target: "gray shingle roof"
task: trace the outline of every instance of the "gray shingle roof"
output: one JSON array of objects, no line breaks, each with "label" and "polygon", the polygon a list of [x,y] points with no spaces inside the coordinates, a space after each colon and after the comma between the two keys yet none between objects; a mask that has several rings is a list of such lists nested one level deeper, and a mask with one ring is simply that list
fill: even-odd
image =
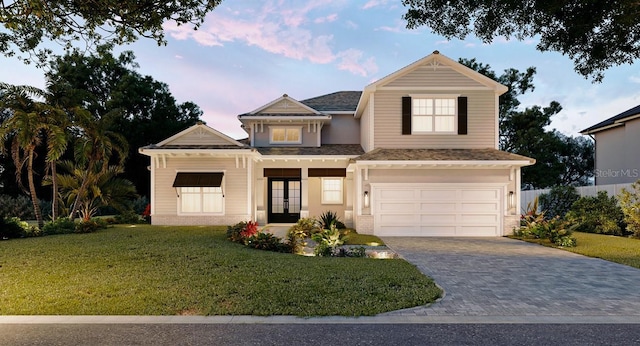
[{"label": "gray shingle roof", "polygon": [[140,149],[251,149],[251,147],[247,145],[241,146],[231,144],[229,145],[166,145],[158,146],[155,144],[144,146]]},{"label": "gray shingle roof", "polygon": [[398,160],[407,161],[526,161],[535,162],[535,160],[527,157],[498,150],[489,148],[485,149],[386,149],[378,148],[353,159],[355,161],[394,161]]},{"label": "gray shingle roof", "polygon": [[626,118],[640,113],[640,105],[635,107],[621,113],[603,121],[581,131],[582,134],[587,134],[595,130],[612,125],[618,120]]},{"label": "gray shingle roof", "polygon": [[362,92],[360,91],[340,91],[308,99],[300,101],[302,103],[321,112],[342,111],[346,111],[355,112]]},{"label": "gray shingle roof", "polygon": [[361,155],[365,152],[359,144],[330,144],[328,145],[323,145],[320,147],[258,147],[257,149],[260,154],[265,155],[343,155]]}]

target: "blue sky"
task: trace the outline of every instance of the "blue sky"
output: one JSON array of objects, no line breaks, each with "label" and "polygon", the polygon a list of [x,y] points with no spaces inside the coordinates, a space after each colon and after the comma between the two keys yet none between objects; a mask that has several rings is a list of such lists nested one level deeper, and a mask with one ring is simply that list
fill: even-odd
[{"label": "blue sky", "polygon": [[[344,0],[313,0],[304,2],[283,0],[227,0],[208,15],[204,24],[197,32],[186,26],[177,27],[170,22],[165,25],[168,46],[160,46],[146,38],[117,50],[133,50],[140,66],[138,71],[168,84],[178,102],[193,101],[204,110],[203,119],[211,126],[235,138],[246,137],[237,120],[237,115],[257,108],[285,94],[300,100],[342,90],[361,90],[368,84],[437,50],[452,59],[472,58],[489,65],[498,73],[512,67],[522,71],[531,66],[536,66],[535,91],[520,98],[524,106],[538,105],[545,106],[555,99],[563,106],[563,111],[555,117],[551,127],[573,136],[586,127],[640,104],[640,69],[627,65],[609,68],[602,83],[595,84],[574,72],[572,61],[556,53],[542,53],[535,50],[536,39],[523,42],[498,38],[492,44],[484,44],[474,37],[449,41],[425,28],[406,30],[402,16],[406,11],[399,0],[348,1]],[[44,87],[43,72],[32,65],[24,65],[16,59],[0,57],[0,81],[13,84],[25,84]]]}]

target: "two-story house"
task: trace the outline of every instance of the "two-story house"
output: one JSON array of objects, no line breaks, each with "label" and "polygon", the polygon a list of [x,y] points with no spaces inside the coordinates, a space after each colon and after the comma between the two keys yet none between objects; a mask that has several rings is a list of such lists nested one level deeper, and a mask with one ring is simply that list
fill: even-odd
[{"label": "two-story house", "polygon": [[436,52],[365,87],[363,91],[343,91],[299,101],[286,94],[263,106],[238,117],[249,139],[237,141],[203,124],[193,126],[159,143],[140,148],[140,153],[151,157],[151,187],[152,223],[162,225],[232,224],[240,221],[255,220],[260,224],[295,223],[299,218],[317,216],[328,210],[336,212],[342,221],[359,232],[387,236],[498,236],[508,234],[519,225],[520,168],[534,163],[533,159],[498,150],[498,97],[508,88]]}]

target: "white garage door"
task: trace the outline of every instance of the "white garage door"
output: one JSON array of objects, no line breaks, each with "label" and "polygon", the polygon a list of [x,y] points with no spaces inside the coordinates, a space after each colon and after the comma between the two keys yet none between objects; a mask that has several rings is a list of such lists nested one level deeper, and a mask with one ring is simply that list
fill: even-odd
[{"label": "white garage door", "polygon": [[502,223],[502,195],[503,187],[477,184],[372,184],[374,227],[374,234],[384,236],[500,236]]}]

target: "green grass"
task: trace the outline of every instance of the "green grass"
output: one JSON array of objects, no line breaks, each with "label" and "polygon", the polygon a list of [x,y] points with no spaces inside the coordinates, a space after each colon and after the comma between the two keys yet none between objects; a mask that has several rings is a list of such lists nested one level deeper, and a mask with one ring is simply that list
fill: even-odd
[{"label": "green grass", "polygon": [[577,241],[577,246],[574,248],[566,248],[565,250],[591,257],[600,258],[606,260],[631,266],[640,269],[640,240],[638,239],[614,236],[588,233],[574,232],[573,235]]},{"label": "green grass", "polygon": [[355,233],[350,233],[344,237],[344,245],[365,245],[374,246],[385,245],[383,241],[378,237],[374,235],[361,234]]},{"label": "green grass", "polygon": [[317,258],[252,250],[226,240],[224,227],[166,227],[138,225],[114,227],[94,233],[52,236],[0,241],[0,314],[81,315],[291,315],[306,316],[339,315],[351,316],[368,315],[426,304],[438,298],[441,293],[432,281],[404,260],[379,260],[364,258]]},{"label": "green grass", "polygon": [[[576,238],[578,246],[574,247],[561,248],[561,249],[590,257],[600,258],[609,261],[631,266],[640,269],[640,239],[598,234],[578,232],[573,232],[572,236]],[[521,239],[527,241],[551,247],[558,247],[547,240]]]}]

